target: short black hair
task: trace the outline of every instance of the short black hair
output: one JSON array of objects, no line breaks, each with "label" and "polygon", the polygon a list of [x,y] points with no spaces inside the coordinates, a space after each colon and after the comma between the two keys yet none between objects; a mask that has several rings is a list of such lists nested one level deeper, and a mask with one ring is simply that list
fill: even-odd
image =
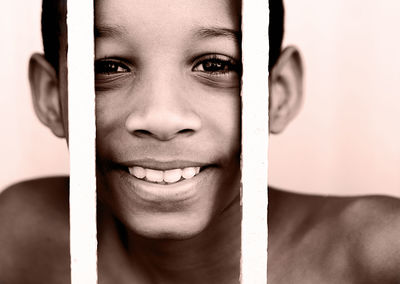
[{"label": "short black hair", "polygon": [[[41,22],[42,28],[42,35],[45,57],[50,64],[54,67],[58,74],[59,69],[59,52],[61,44],[61,36],[66,36],[67,32],[65,23],[66,19],[66,0],[43,0],[42,7],[42,18]],[[274,66],[280,55],[282,42],[284,31],[284,13],[283,0],[269,0],[270,17],[269,30],[269,70]]]},{"label": "short black hair", "polygon": [[269,25],[269,69],[270,71],[277,61],[280,55],[282,46],[282,42],[284,33],[284,9],[283,0],[269,0],[269,8],[270,12]]},{"label": "short black hair", "polygon": [[67,0],[43,0],[42,5],[41,25],[43,46],[46,60],[53,66],[57,73],[59,72],[59,63],[60,51],[61,43],[67,39],[62,39],[62,37],[67,37],[66,16],[67,8],[66,10],[67,3],[66,5]]}]

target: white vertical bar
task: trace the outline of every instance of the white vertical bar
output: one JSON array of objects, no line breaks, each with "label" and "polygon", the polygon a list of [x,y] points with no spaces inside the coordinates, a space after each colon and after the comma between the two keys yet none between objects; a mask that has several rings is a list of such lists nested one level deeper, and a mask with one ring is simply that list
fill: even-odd
[{"label": "white vertical bar", "polygon": [[243,106],[242,113],[242,207],[243,211],[242,228],[241,284],[267,284],[267,254],[268,238],[267,215],[268,200],[267,183],[268,163],[267,159],[268,151],[268,56],[269,48],[268,37],[269,9],[267,0],[242,0],[242,53],[243,69],[242,102]]},{"label": "white vertical bar", "polygon": [[69,125],[70,173],[70,244],[71,266],[71,284],[97,284],[97,251],[96,228],[96,193],[95,170],[95,102],[93,61],[94,63],[94,41],[93,28],[94,22],[93,1],[68,0],[67,10],[68,38],[68,61]]}]

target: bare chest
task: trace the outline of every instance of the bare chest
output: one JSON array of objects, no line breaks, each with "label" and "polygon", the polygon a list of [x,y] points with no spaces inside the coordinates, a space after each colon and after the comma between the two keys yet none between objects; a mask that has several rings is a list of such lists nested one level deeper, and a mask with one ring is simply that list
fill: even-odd
[{"label": "bare chest", "polygon": [[340,283],[344,284],[371,283],[371,279],[366,279],[366,276],[356,257],[352,255],[352,251],[348,244],[342,239],[334,237],[330,238],[328,231],[323,238],[321,234],[313,234],[311,233],[300,238],[287,237],[277,240],[272,239],[269,244],[268,265],[268,284],[293,283],[300,283],[315,284],[324,283]]}]

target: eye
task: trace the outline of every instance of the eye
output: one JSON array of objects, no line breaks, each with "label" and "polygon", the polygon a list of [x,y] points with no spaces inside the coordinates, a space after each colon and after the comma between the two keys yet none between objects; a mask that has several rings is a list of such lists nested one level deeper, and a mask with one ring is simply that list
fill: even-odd
[{"label": "eye", "polygon": [[115,60],[105,59],[101,59],[103,60],[97,60],[95,63],[95,73],[98,75],[110,75],[130,72],[130,69],[126,65],[119,61]]},{"label": "eye", "polygon": [[240,73],[240,68],[238,63],[234,60],[229,57],[221,55],[210,55],[199,59],[194,66],[193,71],[197,72],[201,72],[212,75],[223,75],[232,72]]},{"label": "eye", "polygon": [[95,69],[95,83],[96,91],[110,91],[119,89],[124,87],[129,84],[129,80],[134,78],[134,74],[132,65],[128,63],[124,60],[113,58],[104,58],[95,61],[94,65]]},{"label": "eye", "polygon": [[242,69],[241,62],[229,56],[220,54],[207,54],[199,57],[195,60],[193,66],[192,71],[195,76],[201,83],[214,88],[236,88],[240,87],[240,80]]}]

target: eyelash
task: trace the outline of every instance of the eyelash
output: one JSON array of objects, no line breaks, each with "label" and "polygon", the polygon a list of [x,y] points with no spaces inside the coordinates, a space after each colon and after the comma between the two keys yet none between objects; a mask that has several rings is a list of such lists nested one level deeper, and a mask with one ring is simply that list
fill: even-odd
[{"label": "eyelash", "polygon": [[[234,60],[226,56],[222,55],[214,54],[204,56],[197,60],[194,67],[193,67],[192,71],[204,73],[209,74],[213,76],[218,76],[225,75],[231,72],[235,72],[239,74],[241,73],[241,65]],[[203,70],[198,70],[201,65]]]},{"label": "eyelash", "polygon": [[[236,61],[226,56],[214,54],[199,58],[192,69],[192,71],[211,74],[212,75],[223,75],[233,71],[234,72],[241,73],[240,65],[236,63]],[[109,58],[104,58],[95,62],[95,73],[101,75],[109,75],[130,72],[130,68],[120,60]],[[202,70],[199,69],[202,65]]]},{"label": "eyelash", "polygon": [[[130,72],[130,68],[125,64],[120,61],[122,60],[113,59],[109,58],[105,58],[100,60],[95,61],[95,73],[99,75],[109,75]],[[110,70],[113,69],[115,70]]]}]

